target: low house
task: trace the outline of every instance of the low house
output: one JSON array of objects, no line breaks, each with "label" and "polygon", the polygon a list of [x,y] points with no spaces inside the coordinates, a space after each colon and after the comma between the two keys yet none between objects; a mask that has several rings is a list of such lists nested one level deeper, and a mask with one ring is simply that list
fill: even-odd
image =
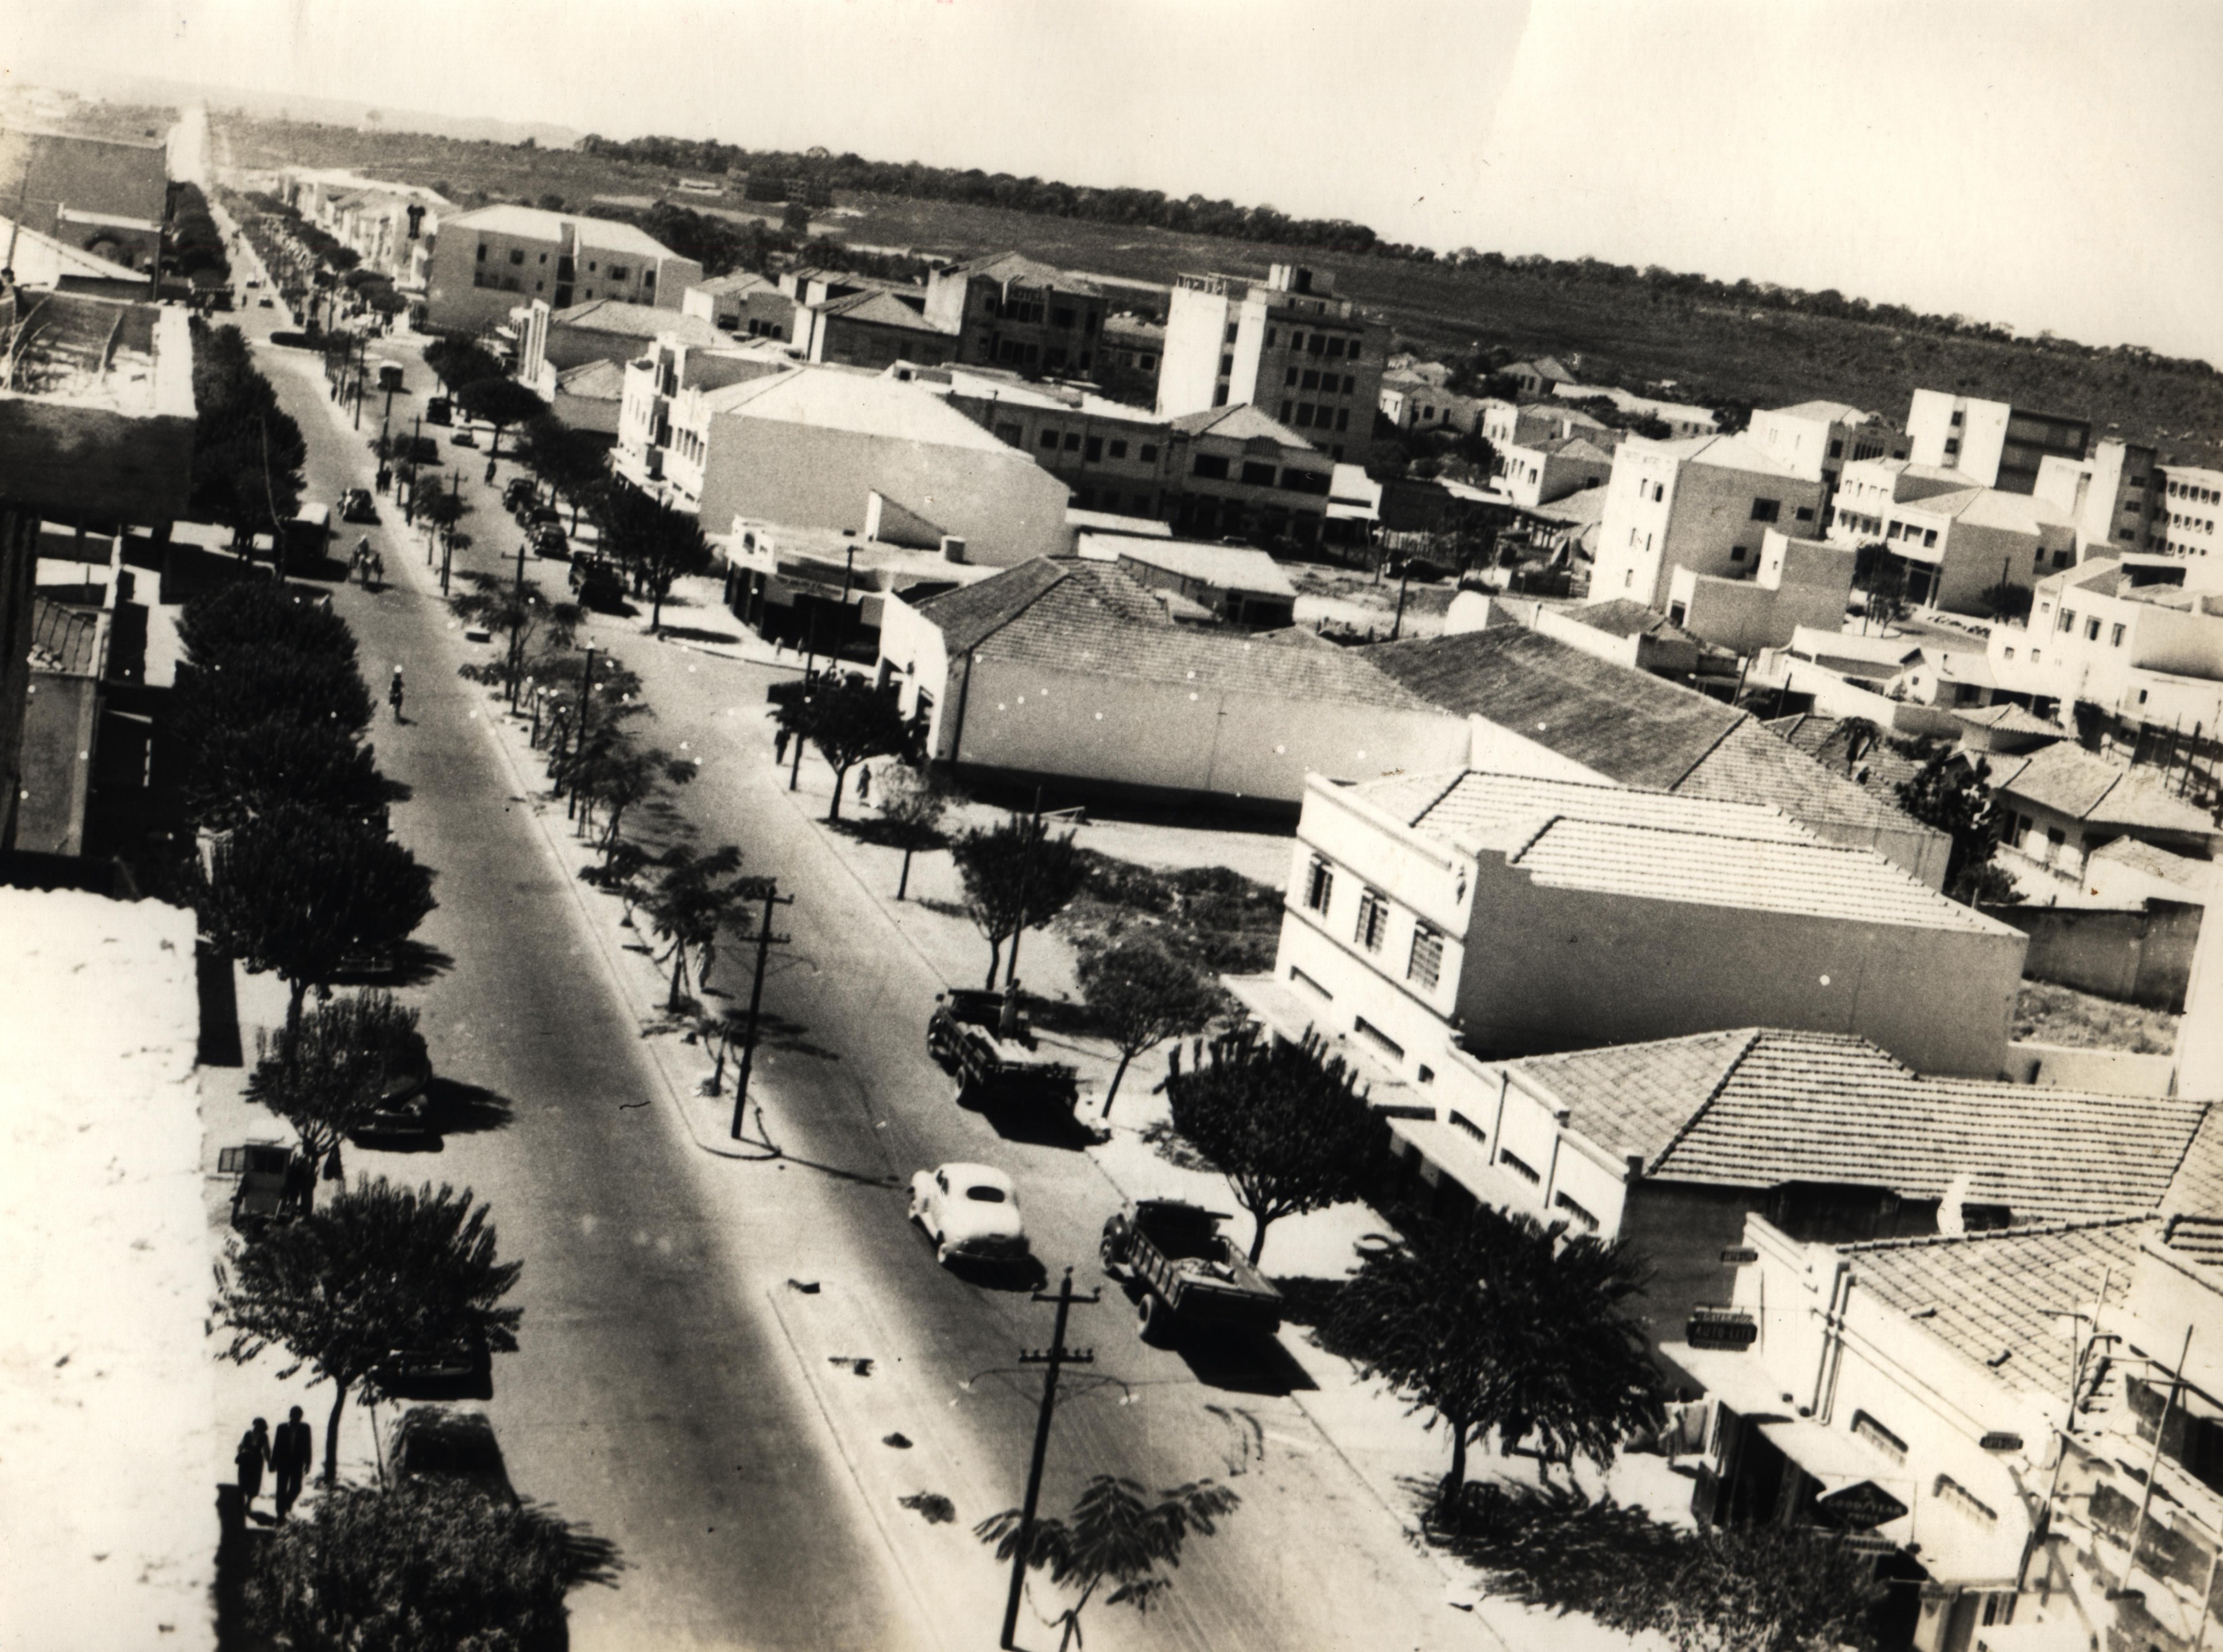
[{"label": "low house", "polygon": [[1610,479],[1614,461],[1612,451],[1579,435],[1549,438],[1526,444],[1505,443],[1495,448],[1491,468],[1498,487],[1520,506],[1533,508],[1587,488],[1600,487]]},{"label": "low house", "polygon": [[[1534,628],[1600,657],[1610,658],[1639,671],[1686,683],[1697,672],[1703,649],[1697,638],[1644,604],[1619,600],[1554,610],[1539,606],[1530,622]],[[1599,638],[1610,638],[1615,645],[1600,645]]]},{"label": "low house", "polygon": [[2116,763],[2064,739],[2021,756],[1994,754],[1988,757],[1990,784],[2004,821],[1999,841],[2000,860],[2034,899],[2084,887],[2088,857],[2106,845],[2126,838],[2193,860],[2213,861],[2223,835],[2209,813],[2182,800],[2157,770]]},{"label": "low house", "polygon": [[1308,774],[1369,778],[1386,771],[1464,762],[1469,729],[1368,663],[1358,650],[1345,650],[1301,631],[1256,633],[1177,624],[1162,603],[1114,562],[1046,557],[914,603],[898,594],[888,599],[880,637],[880,680],[897,684],[901,709],[926,719],[929,756],[961,773],[1054,783],[1060,795],[1211,799],[1242,807],[1287,812],[1304,795]]},{"label": "low house", "polygon": [[1584,411],[1555,400],[1515,402],[1491,397],[1482,402],[1479,431],[1493,447],[1530,446],[1546,442],[1580,437],[1610,453],[1626,433]]},{"label": "low house", "polygon": [[515,376],[546,399],[552,397],[557,376],[565,370],[595,362],[623,363],[636,358],[655,340],[665,336],[691,347],[716,347],[727,342],[716,328],[701,318],[658,307],[601,298],[558,311],[539,299],[513,312],[513,326],[519,340]]},{"label": "low house", "polygon": [[1550,394],[1575,403],[1603,401],[1629,418],[1654,420],[1666,426],[1666,440],[1684,440],[1718,434],[1718,418],[1713,411],[1703,406],[1640,395],[1619,387],[1566,382],[1552,385]]},{"label": "low house", "polygon": [[1170,593],[1200,609],[1211,621],[1247,630],[1274,631],[1291,625],[1296,590],[1278,564],[1263,550],[1154,537],[1145,537],[1087,532],[1077,537],[1076,550],[1081,557],[1111,561],[1148,591]]},{"label": "low house", "polygon": [[1486,399],[1453,393],[1439,381],[1407,372],[1385,372],[1377,392],[1377,408],[1381,415],[1401,430],[1420,431],[1445,429],[1471,435],[1478,430]]},{"label": "low house", "polygon": [[765,640],[793,647],[808,656],[875,658],[889,594],[908,591],[916,599],[991,576],[994,569],[951,559],[949,548],[927,536],[909,533],[898,512],[872,511],[864,530],[843,531],[737,518],[717,541],[726,568],[724,600],[734,615]]},{"label": "low house", "polygon": [[794,317],[792,338],[797,355],[805,361],[883,369],[902,361],[932,366],[957,359],[959,336],[941,327],[925,313],[925,294],[921,290],[873,288],[801,306]]},{"label": "low house", "polygon": [[706,280],[687,288],[682,298],[681,312],[710,323],[723,332],[742,334],[748,332],[750,295],[761,292],[778,292],[777,283],[771,278],[746,270]]},{"label": "low house", "polygon": [[1371,1051],[1376,1065],[1407,1086],[1458,1085],[1445,1064],[1451,1047],[1487,1060],[1759,1025],[1860,1034],[1922,1071],[1990,1077],[2003,1071],[2026,937],[1917,883],[1870,850],[1830,845],[1779,808],[1496,771],[1454,769],[1345,784],[1315,775],[1307,788],[1274,974],[1231,982],[1278,1029],[1294,1038],[1310,1023]]},{"label": "low house", "polygon": [[1512,380],[1522,393],[1532,396],[1551,395],[1559,385],[1575,382],[1575,375],[1555,357],[1546,355],[1529,361],[1516,361],[1505,367],[1499,375]]},{"label": "low house", "polygon": [[1671,619],[1709,644],[1742,656],[1786,645],[1802,626],[1828,631],[1843,624],[1858,555],[1853,549],[1809,537],[1795,537],[1773,529],[1763,532],[1757,564],[1749,577],[1703,575],[1688,567],[1677,567],[1670,581],[1666,612]]}]

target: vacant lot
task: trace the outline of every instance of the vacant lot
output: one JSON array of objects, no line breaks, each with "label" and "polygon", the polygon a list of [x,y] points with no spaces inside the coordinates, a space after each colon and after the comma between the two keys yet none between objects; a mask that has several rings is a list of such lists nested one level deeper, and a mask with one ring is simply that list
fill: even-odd
[{"label": "vacant lot", "polygon": [[2165,1012],[2116,1002],[2051,983],[2026,982],[2020,989],[2012,1027],[2016,1040],[2064,1046],[2163,1054],[2174,1051],[2180,1017]]},{"label": "vacant lot", "polygon": [[[1386,315],[1401,336],[1429,353],[1502,346],[1519,352],[1579,355],[1584,374],[1634,384],[1672,379],[1692,400],[1747,399],[1763,406],[1827,396],[1900,417],[1918,385],[2091,416],[2100,434],[2154,442],[2184,462],[2211,462],[2223,452],[2223,377],[2163,371],[2017,343],[1898,331],[1879,323],[1700,301],[1645,286],[1578,280],[1507,268],[1411,264],[903,198],[841,196],[846,214],[825,225],[851,242],[961,256],[1011,248],[1066,267],[1164,285],[1186,270],[1263,275],[1269,261],[1299,261],[1336,272],[1340,290]],[[220,121],[232,166],[342,166],[438,188],[465,204],[557,195],[576,209],[599,195],[659,195],[689,205],[740,206],[731,192],[721,201],[679,195],[672,170],[555,150],[295,122],[254,122],[227,116]]]}]

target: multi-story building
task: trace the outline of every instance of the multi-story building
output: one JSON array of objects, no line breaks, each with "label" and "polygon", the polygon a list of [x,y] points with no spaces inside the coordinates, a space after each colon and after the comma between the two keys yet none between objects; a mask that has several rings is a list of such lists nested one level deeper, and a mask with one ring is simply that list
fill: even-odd
[{"label": "multi-story building", "polygon": [[2050,455],[2081,461],[2090,443],[2090,420],[2042,412],[1999,402],[1919,388],[1913,393],[1907,423],[1908,457],[1919,465],[1955,468],[1970,476],[1978,485],[2025,496],[2034,493],[2043,462]]},{"label": "multi-story building", "polygon": [[0,210],[27,229],[152,278],[157,267],[162,228],[167,219],[168,179],[165,145],[161,142],[104,139],[20,129],[0,129]]},{"label": "multi-story building", "polygon": [[596,299],[556,312],[541,298],[513,311],[512,325],[519,342],[515,376],[545,397],[551,395],[557,374],[592,361],[624,362],[633,359],[658,338],[667,337],[692,347],[714,348],[727,342],[724,334],[698,316],[609,299]]},{"label": "multi-story building", "polygon": [[2102,744],[2142,757],[2169,732],[2199,739],[2214,738],[2223,721],[2223,597],[2144,576],[2173,571],[2100,557],[2039,581],[2026,624],[1994,625],[1987,644],[1992,673],[2001,688],[2024,700],[2060,707],[2081,706],[2088,724],[2096,724]]},{"label": "multi-story building", "polygon": [[1814,400],[1781,408],[1755,411],[1745,435],[1748,440],[1773,459],[1790,467],[1794,473],[1824,483],[1824,506],[1832,502],[1844,464],[1878,458],[1906,459],[1909,447],[1907,436],[1886,424],[1876,414],[1828,400]]},{"label": "multi-story building", "polygon": [[813,362],[880,369],[903,361],[934,367],[956,359],[959,336],[943,330],[924,312],[924,295],[916,289],[873,289],[797,307],[792,342],[800,358]]},{"label": "multi-story building", "polygon": [[1756,568],[1763,535],[1771,526],[1798,537],[1811,537],[1823,512],[1823,489],[1821,481],[1803,476],[1741,437],[1712,436],[1665,442],[1631,437],[1617,449],[1607,491],[1591,591],[1597,599],[1628,597],[1664,609],[1677,568],[1721,577],[1748,576]]},{"label": "multi-story building", "polygon": [[1095,378],[1112,399],[1147,407],[1155,405],[1167,330],[1162,323],[1123,311],[1105,317],[1096,361]]},{"label": "multi-story building", "polygon": [[1508,443],[1493,447],[1492,472],[1497,488],[1525,508],[1554,501],[1583,489],[1602,486],[1609,480],[1615,464],[1613,452],[1579,436],[1548,439],[1528,444]]},{"label": "multi-story building", "polygon": [[1008,251],[935,270],[929,280],[923,313],[934,328],[960,342],[950,359],[965,364],[1004,367],[1033,376],[1092,378],[1099,374],[1105,307],[1103,292],[1096,281]]},{"label": "multi-story building", "polygon": [[1332,273],[1293,265],[1275,265],[1263,283],[1219,274],[1181,275],[1172,295],[1156,404],[1160,414],[1179,416],[1233,405],[1252,404],[1339,462],[1369,440],[1389,340],[1389,327],[1335,294]]},{"label": "multi-story building", "polygon": [[1483,400],[1480,414],[1480,434],[1494,446],[1531,446],[1540,443],[1578,437],[1609,451],[1617,447],[1625,433],[1582,410],[1553,401],[1518,403],[1493,398]]},{"label": "multi-story building", "polygon": [[2065,511],[2072,521],[2080,556],[2113,556],[2163,549],[2154,528],[2163,505],[2163,475],[2152,447],[2106,439],[2095,443],[2089,456],[2080,461],[2053,454],[2042,460],[2033,495]]},{"label": "multi-story building", "polygon": [[748,334],[749,301],[752,295],[760,292],[778,292],[778,284],[771,278],[750,272],[740,271],[707,280],[686,289],[681,305],[683,312],[706,320],[723,332]]},{"label": "multi-story building", "polygon": [[1263,543],[1289,540],[1304,546],[1319,543],[1333,483],[1335,460],[1253,405],[1239,405],[1187,413],[1167,419],[1167,487],[1172,497],[1172,520],[1178,531],[1197,537],[1240,537]]},{"label": "multi-story building", "polygon": [[949,405],[1057,476],[1072,490],[1074,508],[1169,520],[1178,482],[1170,465],[1171,431],[1168,423],[1145,409],[1109,400],[1075,386],[1024,382],[1015,374],[952,369],[915,373],[916,383],[946,393]]},{"label": "multi-story building", "polygon": [[2050,571],[2069,568],[2076,561],[2075,528],[2069,512],[2046,499],[1980,485],[1964,473],[1908,461],[1878,459],[1848,465],[1829,514],[1828,537],[1841,544],[1880,544],[1899,575],[1907,600],[1962,613],[1987,612],[1987,593],[2000,587],[2029,588]]},{"label": "multi-story building", "polygon": [[2223,470],[2165,464],[2157,468],[2163,482],[2151,519],[2152,550],[2191,561],[2195,566],[2186,575],[2188,583],[2214,587],[2223,584]]},{"label": "multi-story building", "polygon": [[686,289],[703,280],[701,265],[675,254],[633,225],[513,205],[496,205],[449,218],[434,248],[426,292],[426,323],[437,329],[472,332],[506,322],[510,311],[538,296],[559,312],[597,298],[680,311]]}]

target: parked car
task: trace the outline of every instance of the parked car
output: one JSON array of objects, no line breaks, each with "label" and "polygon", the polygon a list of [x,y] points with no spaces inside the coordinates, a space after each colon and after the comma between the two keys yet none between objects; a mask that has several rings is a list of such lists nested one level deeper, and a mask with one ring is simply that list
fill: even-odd
[{"label": "parked car", "polygon": [[431,1110],[431,1065],[424,1036],[412,1029],[381,1054],[383,1069],[376,1109],[351,1134],[353,1140],[366,1145],[394,1141],[423,1141],[436,1134]]},{"label": "parked car", "polygon": [[927,1048],[936,1062],[955,1078],[959,1104],[977,1107],[1046,1107],[1070,1112],[1078,1099],[1077,1070],[1042,1055],[1023,1016],[1008,1039],[1001,1035],[1002,994],[980,989],[954,989],[938,996],[927,1027]]},{"label": "parked car", "polygon": [[521,524],[532,529],[543,526],[561,527],[563,521],[562,513],[552,506],[536,503],[530,503],[518,512],[518,518]]},{"label": "parked car", "polygon": [[469,428],[457,429],[450,438],[451,445],[459,448],[475,449],[477,445],[475,436]]},{"label": "parked car", "polygon": [[562,529],[552,524],[542,524],[531,530],[530,544],[532,554],[537,556],[560,559],[568,558],[570,553],[569,543]]},{"label": "parked car", "polygon": [[1281,1326],[1282,1295],[1218,1228],[1227,1216],[1180,1200],[1143,1199],[1106,1220],[1099,1250],[1105,1271],[1137,1295],[1138,1332],[1146,1341],[1168,1341],[1175,1329],[1225,1328],[1273,1334]]},{"label": "parked car", "polygon": [[287,1214],[291,1187],[293,1153],[287,1145],[270,1142],[253,1142],[219,1150],[218,1173],[237,1175],[240,1179],[230,1203],[231,1226],[250,1235]]},{"label": "parked car", "polygon": [[523,519],[522,513],[529,508],[537,499],[536,485],[530,477],[520,475],[512,477],[506,484],[502,498],[503,507]]},{"label": "parked car", "polygon": [[425,423],[443,426],[451,424],[451,402],[449,398],[435,396],[428,399],[424,417]]},{"label": "parked car", "polygon": [[376,523],[379,518],[370,490],[356,487],[345,490],[340,497],[339,508],[343,519],[349,522]]},{"label": "parked car", "polygon": [[465,1485],[491,1499],[514,1506],[520,1501],[508,1477],[503,1458],[490,1421],[481,1412],[435,1405],[412,1406],[397,1419],[391,1434],[387,1460],[393,1482],[398,1488],[412,1481],[438,1480]]},{"label": "parked car", "polygon": [[625,596],[624,582],[614,567],[600,556],[573,558],[570,572],[570,587],[583,606],[600,610],[614,610],[623,606]]},{"label": "parked car", "polygon": [[267,295],[258,298],[258,306],[263,308],[274,308],[272,298]]},{"label": "parked car", "polygon": [[1004,1172],[984,1165],[953,1161],[913,1177],[910,1215],[937,1245],[937,1259],[945,1265],[958,1259],[1013,1262],[1028,1256],[1029,1248],[1014,1184]]}]

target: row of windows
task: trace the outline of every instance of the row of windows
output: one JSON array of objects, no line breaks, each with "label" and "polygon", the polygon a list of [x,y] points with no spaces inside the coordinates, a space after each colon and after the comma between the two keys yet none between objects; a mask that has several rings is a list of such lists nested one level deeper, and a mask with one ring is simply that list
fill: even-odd
[{"label": "row of windows", "polygon": [[1282,422],[1298,429],[1333,429],[1338,431],[1348,431],[1351,411],[1347,408],[1335,409],[1310,403],[1294,403],[1285,399],[1281,405],[1280,416]]},{"label": "row of windows", "polygon": [[[1122,438],[1106,439],[1074,431],[1061,432],[1047,427],[1039,433],[1038,446],[1045,451],[1081,452],[1084,462],[1097,462],[1107,456],[1113,461],[1125,460],[1129,455],[1129,442]],[[1156,463],[1159,453],[1156,443],[1141,443],[1134,455],[1141,463]],[[997,426],[997,435],[1016,445],[1018,442],[1020,427],[1013,423]]]},{"label": "row of windows", "polygon": [[[1359,339],[1335,334],[1311,333],[1292,330],[1288,348],[1293,352],[1300,351],[1328,360],[1341,359],[1357,362],[1362,356],[1362,343]],[[1264,343],[1266,348],[1274,348],[1277,341],[1277,330],[1270,327],[1266,331]],[[1236,329],[1230,327],[1227,342],[1234,342]]]},{"label": "row of windows", "polygon": [[1284,387],[1320,391],[1326,394],[1355,394],[1357,380],[1354,375],[1342,375],[1340,379],[1334,374],[1322,374],[1319,371],[1291,367],[1286,370]]},{"label": "row of windows", "polygon": [[2214,533],[2215,526],[2214,519],[2188,518],[2175,513],[2166,513],[2168,526],[2205,533]]},{"label": "row of windows", "polygon": [[[613,264],[606,278],[614,282],[623,282],[630,277],[629,267]],[[513,248],[509,250],[507,261],[511,266],[522,266],[526,261],[525,249]],[[571,280],[570,258],[558,258],[558,280]],[[476,261],[483,263],[488,261],[489,245],[482,241],[476,248]],[[653,286],[655,276],[653,269],[644,269],[642,276],[643,286]],[[590,274],[600,274],[598,261],[589,260],[587,267]],[[545,251],[537,254],[537,265],[546,266],[549,255]]]},{"label": "row of windows", "polygon": [[2195,502],[2211,503],[2223,503],[2223,494],[2214,490],[2171,480],[2168,484],[2166,490],[2168,497],[2186,499]]},{"label": "row of windows", "polygon": [[[1416,922],[1404,978],[1425,989],[1434,989],[1440,978],[1445,942],[1443,933],[1424,922]],[[1386,940],[1392,905],[1385,895],[1370,887],[1362,887],[1352,939],[1365,952],[1380,952]],[[1332,868],[1321,857],[1314,857],[1308,865],[1302,899],[1306,908],[1326,916],[1330,908],[1335,879]]]}]

